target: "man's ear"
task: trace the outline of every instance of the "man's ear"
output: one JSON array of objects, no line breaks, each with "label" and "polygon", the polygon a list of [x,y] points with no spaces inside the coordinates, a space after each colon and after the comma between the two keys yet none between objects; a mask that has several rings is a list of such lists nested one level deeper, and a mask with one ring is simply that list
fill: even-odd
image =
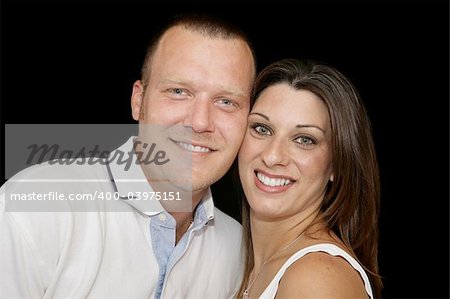
[{"label": "man's ear", "polygon": [[144,99],[143,100],[144,92],[144,87],[141,81],[137,80],[133,85],[131,100],[132,116],[134,120],[139,121],[142,117],[141,113],[141,109],[143,109],[143,105]]}]

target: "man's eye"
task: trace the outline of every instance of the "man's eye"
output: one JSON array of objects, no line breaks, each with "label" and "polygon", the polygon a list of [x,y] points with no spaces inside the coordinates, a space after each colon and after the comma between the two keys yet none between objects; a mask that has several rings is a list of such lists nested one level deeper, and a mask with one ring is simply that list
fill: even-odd
[{"label": "man's eye", "polygon": [[175,88],[171,89],[171,92],[177,95],[182,95],[184,91],[183,89],[179,88]]},{"label": "man's eye", "polygon": [[229,105],[227,106],[233,105],[233,102],[231,100],[227,99],[224,99],[220,100],[221,103],[225,105]]},{"label": "man's eye", "polygon": [[224,106],[231,107],[236,106],[235,102],[227,98],[222,98],[224,99],[220,99],[216,102],[219,104]]}]

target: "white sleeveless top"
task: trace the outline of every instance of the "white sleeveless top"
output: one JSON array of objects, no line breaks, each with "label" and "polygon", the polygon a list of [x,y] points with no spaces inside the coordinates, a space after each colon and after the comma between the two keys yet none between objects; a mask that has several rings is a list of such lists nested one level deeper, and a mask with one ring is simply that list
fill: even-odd
[{"label": "white sleeveless top", "polygon": [[356,260],[343,250],[337,246],[332,244],[324,244],[318,244],[307,247],[298,251],[289,258],[283,265],[274,278],[267,287],[264,291],[259,298],[262,299],[271,299],[275,298],[280,280],[289,266],[290,266],[296,261],[308,253],[315,252],[325,252],[331,255],[335,256],[339,256],[345,259],[360,275],[364,282],[366,291],[368,295],[371,299],[373,298],[373,294],[372,290],[367,274],[361,266]]}]

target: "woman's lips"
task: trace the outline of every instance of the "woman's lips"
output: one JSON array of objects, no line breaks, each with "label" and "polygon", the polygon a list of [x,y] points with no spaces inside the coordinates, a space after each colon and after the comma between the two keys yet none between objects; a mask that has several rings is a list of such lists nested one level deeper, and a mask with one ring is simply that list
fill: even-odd
[{"label": "woman's lips", "polygon": [[276,193],[283,192],[288,189],[296,182],[292,177],[280,175],[275,175],[259,170],[255,170],[255,183],[258,189],[264,192],[272,193]]}]

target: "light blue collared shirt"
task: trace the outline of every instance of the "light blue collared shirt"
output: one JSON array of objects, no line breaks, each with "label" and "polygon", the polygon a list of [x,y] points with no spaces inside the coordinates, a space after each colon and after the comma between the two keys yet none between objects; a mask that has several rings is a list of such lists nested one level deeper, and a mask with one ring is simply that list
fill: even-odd
[{"label": "light blue collared shirt", "polygon": [[152,244],[156,259],[159,265],[159,275],[156,288],[155,299],[160,299],[166,276],[166,273],[170,273],[171,270],[176,263],[182,256],[186,250],[192,233],[203,228],[208,222],[208,220],[203,203],[201,201],[197,207],[193,223],[191,225],[175,246],[176,234],[176,222],[172,215],[164,211],[156,215],[150,216],[150,229]]},{"label": "light blue collared shirt", "polygon": [[[107,166],[109,175],[115,190],[124,199],[131,198],[123,201],[141,214],[147,216],[149,221],[146,226],[154,261],[158,263],[158,267],[151,265],[154,276],[148,276],[148,282],[153,294],[152,298],[231,298],[237,290],[242,277],[242,262],[241,242],[242,238],[240,225],[233,219],[214,207],[211,190],[207,190],[195,211],[194,220],[192,224],[176,245],[176,221],[164,208],[159,200],[139,200],[139,194],[154,192],[139,164],[132,162],[127,170],[122,164],[112,162]],[[130,138],[119,150],[126,152],[132,148],[134,138]],[[190,274],[190,269],[201,269],[195,276]],[[228,259],[217,259],[218,255],[226,255]],[[202,281],[210,280],[206,286]],[[212,269],[220,269],[213,272]]]}]

